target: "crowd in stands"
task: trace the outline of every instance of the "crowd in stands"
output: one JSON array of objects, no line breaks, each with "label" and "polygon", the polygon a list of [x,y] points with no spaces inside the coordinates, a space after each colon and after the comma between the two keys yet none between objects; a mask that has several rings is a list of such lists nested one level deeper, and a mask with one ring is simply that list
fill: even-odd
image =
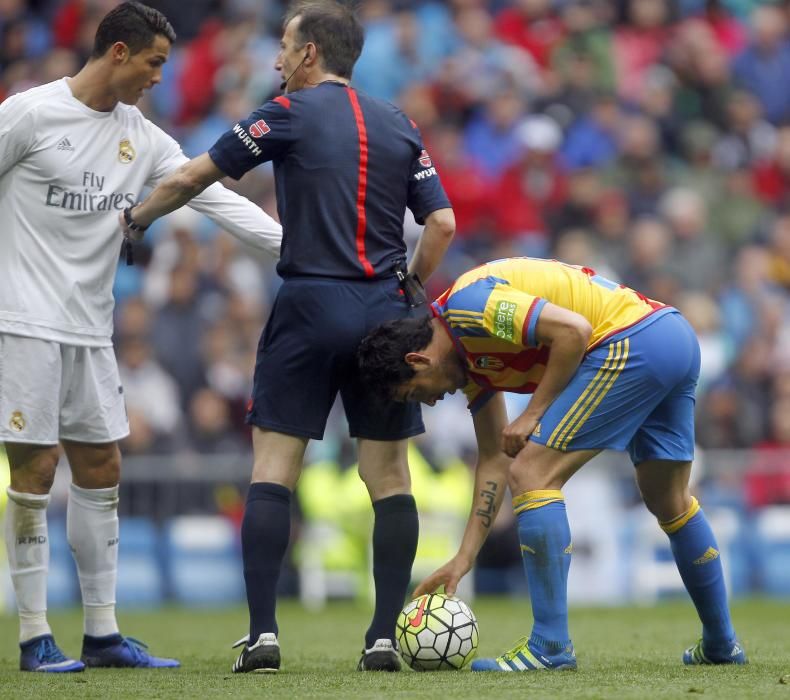
[{"label": "crowd in stands", "polygon": [[[769,462],[776,447],[790,447],[790,2],[739,0],[361,0],[359,6],[366,28],[366,45],[353,77],[356,88],[397,103],[418,125],[457,214],[457,237],[428,290],[437,295],[459,272],[486,260],[515,255],[551,257],[592,268],[651,297],[677,306],[693,324],[702,343],[703,367],[698,403],[698,443],[704,448],[760,448]],[[133,432],[123,445],[126,454],[223,453],[250,449],[244,418],[258,338],[278,283],[273,262],[257,256],[186,208],[153,227],[134,267],[118,266],[115,340]],[[238,119],[279,92],[280,75],[275,69],[284,4],[254,0],[150,1],[169,17],[179,35],[161,82],[139,105],[146,115],[179,140],[188,156],[201,154]],[[103,0],[0,0],[0,98],[76,72],[89,55],[97,22],[116,2]],[[442,456],[464,453],[474,440],[462,400],[425,411],[430,434],[422,441]],[[230,185],[276,216],[271,168],[261,167]],[[338,418],[328,429],[323,451],[340,450],[343,427]],[[407,215],[407,236],[413,242],[418,228]],[[758,483],[752,495],[756,504],[766,497]]]}]

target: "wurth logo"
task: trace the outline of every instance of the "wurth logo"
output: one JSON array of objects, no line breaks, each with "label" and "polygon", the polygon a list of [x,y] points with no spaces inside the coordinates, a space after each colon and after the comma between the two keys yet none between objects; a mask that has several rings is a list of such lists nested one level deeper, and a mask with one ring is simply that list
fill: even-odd
[{"label": "wurth logo", "polygon": [[238,123],[233,127],[233,131],[244,144],[255,156],[259,156],[262,154],[262,150],[258,147],[243,128]]},{"label": "wurth logo", "polygon": [[419,171],[414,174],[414,178],[419,181],[423,180],[432,176],[437,175],[435,167],[431,167],[424,170]]}]

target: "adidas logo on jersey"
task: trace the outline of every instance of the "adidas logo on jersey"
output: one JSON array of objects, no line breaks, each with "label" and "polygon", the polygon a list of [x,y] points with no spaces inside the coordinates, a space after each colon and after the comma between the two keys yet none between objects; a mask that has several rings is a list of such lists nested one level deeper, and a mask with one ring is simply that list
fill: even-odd
[{"label": "adidas logo on jersey", "polygon": [[74,151],[74,148],[67,137],[65,137],[57,144],[57,150],[70,151]]}]

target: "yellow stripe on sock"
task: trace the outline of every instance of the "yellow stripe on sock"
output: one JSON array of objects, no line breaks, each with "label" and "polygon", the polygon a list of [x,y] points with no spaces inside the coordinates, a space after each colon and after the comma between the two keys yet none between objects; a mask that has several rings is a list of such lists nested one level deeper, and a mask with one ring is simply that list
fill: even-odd
[{"label": "yellow stripe on sock", "polygon": [[561,438],[567,423],[573,419],[577,411],[586,401],[589,394],[594,391],[597,384],[602,381],[606,373],[608,367],[613,358],[616,343],[609,346],[609,353],[605,362],[599,369],[595,376],[562,419],[552,433],[546,446],[557,449],[557,441]]},{"label": "yellow stripe on sock", "polygon": [[698,500],[693,496],[691,506],[687,512],[671,520],[663,522],[659,521],[659,524],[664,531],[668,534],[673,534],[682,528],[700,509]]},{"label": "yellow stripe on sock", "polygon": [[630,339],[626,338],[621,345],[621,355],[619,359],[614,361],[616,365],[605,382],[601,386],[596,398],[592,399],[590,404],[575,423],[571,430],[563,441],[559,449],[566,450],[569,444],[592,413],[600,404],[624,368],[628,358],[630,346]]},{"label": "yellow stripe on sock", "polygon": [[536,509],[555,502],[564,502],[564,496],[560,490],[536,490],[522,493],[522,494],[513,498],[512,503],[514,513],[517,514],[527,510]]}]

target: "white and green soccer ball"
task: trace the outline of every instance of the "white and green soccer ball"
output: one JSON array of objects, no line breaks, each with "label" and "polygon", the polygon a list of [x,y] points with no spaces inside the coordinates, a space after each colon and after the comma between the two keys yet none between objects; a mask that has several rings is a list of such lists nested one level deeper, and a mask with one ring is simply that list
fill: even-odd
[{"label": "white and green soccer ball", "polygon": [[458,598],[438,593],[424,595],[408,603],[399,615],[396,626],[396,636],[401,656],[409,667],[417,671],[450,670],[460,670],[472,660],[478,647],[478,628],[476,618],[469,606]]}]

